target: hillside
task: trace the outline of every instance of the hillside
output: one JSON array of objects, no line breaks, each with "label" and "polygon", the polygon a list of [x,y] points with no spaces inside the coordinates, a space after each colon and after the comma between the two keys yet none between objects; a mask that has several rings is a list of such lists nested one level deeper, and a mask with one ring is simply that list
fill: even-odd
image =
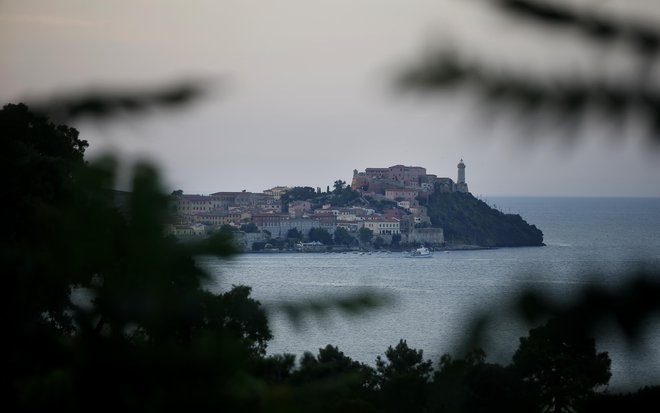
[{"label": "hillside", "polygon": [[516,214],[504,214],[468,193],[435,193],[430,195],[427,204],[428,214],[434,227],[442,227],[448,244],[458,245],[463,244],[490,247],[537,246],[543,245],[543,233],[535,226],[529,224]]}]

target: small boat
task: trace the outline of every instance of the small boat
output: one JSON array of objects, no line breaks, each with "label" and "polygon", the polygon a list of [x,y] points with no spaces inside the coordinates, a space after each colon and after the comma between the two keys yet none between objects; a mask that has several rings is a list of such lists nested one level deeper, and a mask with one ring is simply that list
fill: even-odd
[{"label": "small boat", "polygon": [[429,249],[425,247],[421,247],[414,250],[410,251],[408,255],[406,255],[406,258],[430,258],[432,257],[432,253]]}]

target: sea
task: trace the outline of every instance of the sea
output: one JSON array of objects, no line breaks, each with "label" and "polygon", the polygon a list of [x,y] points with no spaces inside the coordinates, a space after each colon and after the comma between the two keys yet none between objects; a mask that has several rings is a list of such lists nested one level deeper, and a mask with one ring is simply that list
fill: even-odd
[{"label": "sea", "polygon": [[[439,252],[429,259],[408,259],[401,252],[355,253],[279,253],[241,254],[229,260],[206,257],[199,258],[199,262],[212,276],[208,289],[219,293],[239,284],[252,286],[252,295],[267,308],[274,337],[268,347],[268,354],[290,353],[299,357],[305,352],[317,353],[319,348],[332,344],[355,360],[374,365],[376,358],[403,339],[412,348],[423,350],[424,357],[437,362],[442,354],[461,355],[465,338],[478,320],[484,320],[481,345],[486,352],[488,361],[507,365],[522,338],[531,326],[521,320],[513,305],[523,290],[534,289],[559,302],[569,303],[577,298],[585,287],[595,283],[614,290],[623,285],[634,269],[660,267],[660,198],[491,197],[484,200],[504,213],[516,213],[543,231],[546,246]],[[607,351],[612,359],[612,377],[609,388],[623,390],[660,383],[660,316],[648,322],[641,340],[631,342],[613,325],[601,326],[596,342],[598,351]],[[322,305],[365,293],[386,299],[384,305],[353,314],[336,307],[326,308]],[[298,321],[282,310],[288,303],[317,309],[304,312]]]}]

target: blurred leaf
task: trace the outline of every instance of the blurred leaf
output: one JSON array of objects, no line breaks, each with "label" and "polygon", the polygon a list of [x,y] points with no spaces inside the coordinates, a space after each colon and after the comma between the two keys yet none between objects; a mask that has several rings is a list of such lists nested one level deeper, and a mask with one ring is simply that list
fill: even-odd
[{"label": "blurred leaf", "polygon": [[[560,127],[566,142],[577,140],[581,121],[593,114],[598,114],[600,123],[613,126],[612,136],[622,138],[626,136],[620,132],[626,122],[641,118],[645,122],[648,141],[660,149],[660,92],[657,75],[658,55],[660,51],[660,32],[654,24],[620,20],[592,10],[580,10],[563,2],[536,0],[488,0],[499,10],[519,21],[528,21],[550,29],[549,35],[567,28],[597,41],[594,47],[613,48],[621,42],[629,45],[637,67],[615,80],[609,80],[604,70],[580,77],[564,73],[551,74],[547,79],[524,70],[503,72],[493,64],[462,58],[466,54],[440,49],[428,53],[398,78],[397,87],[425,94],[433,92],[460,89],[467,92],[476,92],[483,100],[484,104],[496,108],[503,108],[514,114],[521,113],[516,119],[526,126],[526,131],[537,130],[543,120],[553,120],[548,128],[555,130]],[[528,138],[534,134],[524,134]]]},{"label": "blurred leaf", "polygon": [[618,39],[623,40],[631,44],[639,51],[643,53],[653,54],[657,53],[660,46],[660,32],[653,25],[619,21],[610,16],[598,15],[594,12],[583,12],[562,2],[537,0],[489,0],[505,12],[519,18],[530,20],[556,28],[569,28],[578,30],[590,38],[608,45]]},{"label": "blurred leaf", "polygon": [[45,102],[34,102],[30,105],[35,113],[46,116],[59,122],[65,122],[85,118],[101,120],[128,114],[136,115],[143,114],[150,110],[159,109],[178,108],[188,105],[197,100],[205,94],[209,87],[209,81],[191,80],[142,90],[128,89],[124,91],[111,89],[83,91],[77,94],[72,93],[55,97]]},{"label": "blurred leaf", "polygon": [[356,316],[365,312],[386,306],[393,302],[393,297],[385,294],[378,294],[367,291],[335,297],[321,298],[313,298],[302,301],[279,302],[266,307],[267,311],[273,313],[281,312],[286,316],[295,328],[301,328],[305,318],[314,317],[320,320],[326,319],[331,313],[336,312],[348,316]]},{"label": "blurred leaf", "polygon": [[[629,119],[631,110],[645,119],[648,131],[647,136],[652,143],[660,144],[660,135],[655,133],[655,125],[660,124],[660,92],[654,84],[629,86],[623,81],[615,83],[597,79],[593,80],[570,78],[561,74],[551,81],[542,80],[531,75],[519,73],[504,73],[478,63],[468,63],[460,59],[456,53],[441,51],[426,57],[417,65],[401,75],[396,85],[402,91],[411,90],[424,94],[435,93],[458,88],[473,90],[483,98],[484,104],[499,108],[503,105],[510,110],[519,108],[525,115],[517,118],[521,123],[538,124],[540,119],[559,119],[569,133],[565,137],[577,138],[576,129],[578,123],[591,109],[609,124],[618,127]],[[617,137],[622,139],[626,136],[619,133]]]}]

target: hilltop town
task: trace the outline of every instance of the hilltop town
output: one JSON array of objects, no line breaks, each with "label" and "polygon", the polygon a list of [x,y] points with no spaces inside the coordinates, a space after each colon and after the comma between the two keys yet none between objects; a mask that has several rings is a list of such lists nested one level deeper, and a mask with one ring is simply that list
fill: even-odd
[{"label": "hilltop town", "polygon": [[167,229],[172,234],[180,238],[204,236],[215,231],[231,231],[239,247],[245,251],[301,250],[306,251],[384,248],[396,249],[422,245],[438,248],[456,244],[467,245],[497,246],[497,242],[473,240],[461,236],[461,229],[452,227],[451,239],[447,240],[441,223],[446,216],[435,218],[437,213],[432,206],[438,203],[434,197],[446,194],[460,196],[461,204],[480,202],[470,195],[465,177],[465,165],[462,159],[457,166],[457,181],[427,173],[424,167],[399,165],[383,168],[366,168],[362,173],[354,169],[351,184],[341,180],[335,181],[333,187],[327,186],[324,192],[321,188],[277,186],[259,193],[249,192],[217,192],[207,195],[189,195],[180,190],[172,192],[172,206],[176,222]]}]

